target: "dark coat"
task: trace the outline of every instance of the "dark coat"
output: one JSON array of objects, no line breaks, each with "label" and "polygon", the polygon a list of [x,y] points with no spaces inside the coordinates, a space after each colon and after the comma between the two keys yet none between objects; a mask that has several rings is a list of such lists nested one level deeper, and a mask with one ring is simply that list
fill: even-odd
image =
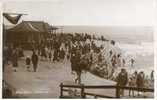
[{"label": "dark coat", "polygon": [[56,49],[55,48],[53,56],[53,60],[58,60],[59,51],[60,50]]},{"label": "dark coat", "polygon": [[37,55],[33,53],[32,58],[32,62],[35,66],[38,62],[38,56]]},{"label": "dark coat", "polygon": [[128,76],[126,71],[125,73],[123,72],[124,73],[120,72],[117,78],[117,84],[120,86],[125,86],[126,85],[128,81]]},{"label": "dark coat", "polygon": [[144,76],[143,78],[141,74],[138,74],[137,77],[136,83],[137,87],[144,87]]},{"label": "dark coat", "polygon": [[75,68],[76,62],[75,64],[76,61],[75,60],[76,58],[74,54],[72,54],[71,57],[71,68],[73,72],[75,69]]},{"label": "dark coat", "polygon": [[80,60],[81,54],[79,50],[76,51],[76,52],[71,55],[71,64],[72,70],[77,72],[81,72],[82,69],[80,65]]},{"label": "dark coat", "polygon": [[14,54],[13,52],[12,59],[13,67],[18,67],[18,53],[16,51]]},{"label": "dark coat", "polygon": [[62,59],[64,59],[65,55],[65,51],[63,50],[61,50],[59,54],[59,57]]}]

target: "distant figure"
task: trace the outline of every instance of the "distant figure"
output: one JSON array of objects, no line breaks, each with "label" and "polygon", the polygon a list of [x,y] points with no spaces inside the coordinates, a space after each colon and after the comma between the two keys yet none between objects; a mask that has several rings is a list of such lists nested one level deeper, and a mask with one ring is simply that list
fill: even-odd
[{"label": "distant figure", "polygon": [[[117,86],[122,86],[123,87],[127,85],[128,79],[128,73],[125,71],[127,70],[122,68],[120,73],[118,74],[117,81]],[[124,90],[122,88],[120,91],[120,95],[123,96],[124,96]]]},{"label": "distant figure", "polygon": [[42,48],[41,53],[42,60],[44,57],[46,60],[47,56],[46,53],[46,49],[44,48]]},{"label": "distant figure", "polygon": [[[135,77],[130,77],[128,82],[128,86],[131,87],[135,87],[136,85],[136,81]],[[133,97],[134,97],[134,90],[129,90],[129,95],[130,97],[132,93]]]},{"label": "distant figure", "polygon": [[131,67],[133,67],[135,62],[135,61],[132,57],[131,62]]},{"label": "distant figure", "polygon": [[55,49],[54,51],[53,58],[54,63],[55,61],[59,61],[58,57],[59,53],[59,49]]},{"label": "distant figure", "polygon": [[151,77],[151,81],[154,81],[154,71],[152,70],[150,77]]},{"label": "distant figure", "polygon": [[[8,60],[9,56],[8,53],[8,49],[9,48],[5,47],[3,49],[3,59],[4,63],[2,64],[5,64],[3,65],[8,64]],[[4,67],[5,66],[3,66],[3,67]]]},{"label": "distant figure", "polygon": [[149,88],[150,86],[150,80],[148,75],[146,75],[144,79],[144,86],[145,88]]},{"label": "distant figure", "polygon": [[111,49],[109,52],[110,56],[111,57],[113,53]]},{"label": "distant figure", "polygon": [[[144,86],[144,78],[145,76],[143,72],[141,71],[137,76],[136,84],[137,88],[143,88]],[[138,92],[138,97],[140,94],[139,93],[139,89]]]},{"label": "distant figure", "polygon": [[132,76],[136,81],[137,79],[138,73],[135,69],[135,71]]},{"label": "distant figure", "polygon": [[12,62],[14,70],[15,73],[17,71],[18,63],[18,53],[16,49],[13,53],[12,58]]},{"label": "distant figure", "polygon": [[115,41],[113,40],[112,39],[110,43],[113,45],[115,45]]},{"label": "distant figure", "polygon": [[32,60],[34,72],[36,72],[38,63],[38,55],[34,52],[36,51],[33,51],[32,58]]},{"label": "distant figure", "polygon": [[65,56],[65,52],[63,48],[60,50],[59,56],[61,60],[64,60]]},{"label": "distant figure", "polygon": [[45,59],[48,60],[48,55],[49,51],[48,53],[48,47],[43,48],[45,49]]},{"label": "distant figure", "polygon": [[18,53],[20,54],[18,54],[20,58],[21,57],[25,57],[24,56],[23,50],[20,46],[19,51]]},{"label": "distant figure", "polygon": [[121,67],[121,54],[118,54],[116,58],[116,62],[118,63],[116,63],[117,67]]},{"label": "distant figure", "polygon": [[4,47],[3,56],[4,59],[2,60],[5,60],[6,64],[9,64],[9,61],[13,60],[11,58],[12,54],[12,50],[13,51],[11,47],[9,45],[8,49],[7,47]]},{"label": "distant figure", "polygon": [[30,71],[30,68],[31,60],[29,56],[27,56],[26,59],[26,63],[27,71],[31,72]]},{"label": "distant figure", "polygon": [[75,83],[81,84],[81,79],[82,67],[84,66],[80,66],[80,60],[81,54],[79,50],[77,50],[76,53],[75,58],[76,56],[75,60],[74,64],[75,62],[75,69],[74,70],[76,71],[77,77],[75,80]]},{"label": "distant figure", "polygon": [[98,61],[101,62],[102,62],[103,59],[102,56],[101,52],[98,56]]},{"label": "distant figure", "polygon": [[73,71],[75,70],[75,64],[76,66],[75,61],[76,63],[75,58],[76,60],[75,54],[72,54],[71,57],[70,62],[71,60],[71,72],[73,75]]},{"label": "distant figure", "polygon": [[126,63],[124,58],[123,60],[122,58],[122,63],[124,68],[125,67],[125,63]]},{"label": "distant figure", "polygon": [[50,50],[48,54],[49,58],[49,61],[51,61],[52,55],[51,51]]},{"label": "distant figure", "polygon": [[117,64],[116,59],[116,55],[113,55],[112,60],[111,58],[111,63],[114,68],[116,68],[116,62]]}]

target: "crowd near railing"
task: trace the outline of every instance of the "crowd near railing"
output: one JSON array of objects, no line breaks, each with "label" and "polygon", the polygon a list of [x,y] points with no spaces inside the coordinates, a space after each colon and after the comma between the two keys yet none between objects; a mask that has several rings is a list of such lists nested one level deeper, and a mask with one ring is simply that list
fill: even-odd
[{"label": "crowd near railing", "polygon": [[[132,90],[140,92],[150,92],[154,93],[154,89],[149,88],[145,88],[129,87],[127,86],[123,87],[115,85],[97,85],[99,86],[93,85],[85,85],[81,84],[79,85],[66,85],[62,83],[60,85],[60,98],[72,98],[72,97],[68,95],[64,95],[64,92],[68,92],[69,90],[69,88],[78,89],[82,90],[80,92],[80,96],[76,96],[76,98],[87,98],[87,96],[91,96],[95,98],[121,98],[120,91],[121,89],[126,90]],[[115,89],[115,96],[110,96],[103,94],[105,95],[100,94],[92,93],[84,91],[87,89]],[[73,98],[75,98],[74,96]]]}]

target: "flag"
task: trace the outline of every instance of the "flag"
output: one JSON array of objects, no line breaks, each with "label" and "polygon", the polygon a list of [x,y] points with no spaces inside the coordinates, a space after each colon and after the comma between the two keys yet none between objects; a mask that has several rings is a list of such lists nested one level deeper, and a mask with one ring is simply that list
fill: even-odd
[{"label": "flag", "polygon": [[11,14],[5,13],[3,13],[3,15],[9,22],[13,24],[17,24],[22,15],[23,14],[17,14],[17,16],[13,16],[15,17],[11,16]]}]

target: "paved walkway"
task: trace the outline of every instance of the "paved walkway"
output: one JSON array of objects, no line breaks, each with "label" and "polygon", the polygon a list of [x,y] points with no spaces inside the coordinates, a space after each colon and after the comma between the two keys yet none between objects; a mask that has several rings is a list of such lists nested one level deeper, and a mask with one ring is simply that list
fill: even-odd
[{"label": "paved walkway", "polygon": [[[64,63],[58,62],[54,63],[47,61],[41,61],[39,62],[39,66],[37,70],[37,72],[33,72],[33,68],[31,72],[28,72],[26,69],[25,62],[25,58],[21,58],[23,59],[19,60],[19,65],[18,70],[17,72],[13,72],[12,65],[7,65],[4,74],[4,78],[7,83],[16,89],[16,93],[17,93],[19,97],[26,98],[59,98],[60,94],[60,86],[59,88],[60,83],[65,82],[74,82],[74,80],[76,76],[71,74],[70,62],[68,61],[64,61]],[[114,85],[115,83],[115,82],[108,80],[100,78],[88,72],[84,73],[83,73],[81,77],[82,81],[83,84],[88,85]],[[115,90],[111,89],[89,89],[85,91],[87,92],[94,93],[111,96],[115,96]],[[153,97],[153,93],[150,93],[145,95],[148,95],[146,96]],[[31,52],[27,52],[29,51],[25,52],[26,55],[31,55]],[[125,91],[125,94],[128,95],[128,91]],[[125,98],[129,98],[127,95]]]},{"label": "paved walkway", "polygon": [[[76,76],[71,74],[70,62],[68,61],[64,61],[64,63],[62,63],[58,62],[54,63],[47,61],[41,61],[39,62],[39,66],[37,70],[37,72],[32,72],[34,71],[29,72],[26,70],[25,61],[23,57],[22,59],[18,61],[19,65],[17,72],[13,72],[12,65],[7,65],[4,74],[4,78],[6,82],[16,89],[16,93],[19,94],[20,97],[26,97],[33,98],[37,97],[44,98],[50,98],[48,97],[54,98],[58,98],[60,94],[60,88],[59,86],[61,82],[66,82],[64,81],[73,82]],[[88,72],[82,74],[82,83],[84,83],[86,85],[108,85],[115,84],[115,82],[103,79],[95,76]],[[31,52],[25,52],[25,54],[30,55],[31,55]],[[31,70],[33,70],[32,68]]]}]

